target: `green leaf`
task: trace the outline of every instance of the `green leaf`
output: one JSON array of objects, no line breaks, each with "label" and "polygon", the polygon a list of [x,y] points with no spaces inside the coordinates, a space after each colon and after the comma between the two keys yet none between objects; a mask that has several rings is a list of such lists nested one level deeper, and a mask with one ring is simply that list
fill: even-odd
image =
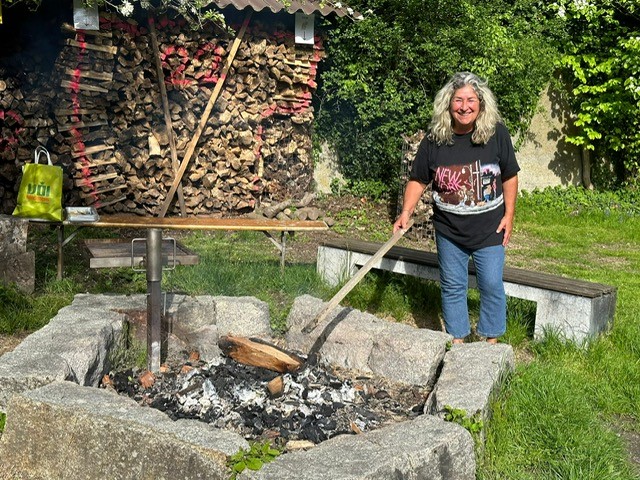
[{"label": "green leaf", "polygon": [[251,470],[258,470],[263,466],[263,462],[260,459],[256,458],[249,458],[247,461],[246,466]]}]

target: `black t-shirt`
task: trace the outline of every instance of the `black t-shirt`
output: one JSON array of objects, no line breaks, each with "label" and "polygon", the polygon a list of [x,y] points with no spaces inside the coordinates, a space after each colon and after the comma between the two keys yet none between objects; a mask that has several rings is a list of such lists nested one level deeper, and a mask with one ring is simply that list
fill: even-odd
[{"label": "black t-shirt", "polygon": [[453,145],[439,145],[428,139],[428,134],[421,142],[412,169],[410,178],[425,184],[433,183],[432,187],[434,204],[434,213],[433,220],[436,231],[464,247],[474,249],[502,244],[503,232],[495,233],[505,212],[502,188],[502,178],[510,178],[520,170],[508,131],[504,125],[500,123],[496,127],[496,132],[486,145],[476,145],[471,142],[471,133],[460,135],[454,134]]}]

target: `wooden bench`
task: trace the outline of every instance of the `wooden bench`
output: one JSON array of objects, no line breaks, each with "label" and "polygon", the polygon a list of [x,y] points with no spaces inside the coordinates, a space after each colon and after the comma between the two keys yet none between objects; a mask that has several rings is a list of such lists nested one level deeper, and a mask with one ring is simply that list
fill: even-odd
[{"label": "wooden bench", "polygon": [[[509,267],[505,267],[503,277],[506,292],[508,296],[534,301],[537,305],[535,322],[534,337],[539,339],[547,329],[554,330],[567,339],[580,343],[588,338],[606,330],[611,326],[615,310],[617,291],[615,287],[598,283],[572,279],[550,274]],[[347,279],[379,249],[382,244],[353,240],[333,240],[322,243],[318,248],[317,261],[318,272],[327,283],[336,285]],[[435,281],[439,281],[437,254],[433,253],[395,246],[378,263],[374,268]],[[469,267],[469,286],[475,289],[475,269],[471,261]]]},{"label": "wooden bench", "polygon": [[[286,248],[286,234],[293,232],[316,231],[329,229],[325,221],[279,220],[274,219],[241,217],[229,218],[187,217],[146,217],[121,214],[119,215],[101,215],[99,220],[91,222],[52,222],[58,229],[58,279],[62,279],[63,263],[63,247],[71,241],[81,228],[88,227],[102,228],[143,229],[189,230],[262,231],[274,244],[280,252],[281,266],[284,267]],[[121,266],[122,261],[129,261],[132,255],[136,257],[134,250],[129,242],[127,249],[122,247],[123,246],[115,244],[111,249],[121,257],[121,261],[113,260],[112,265],[100,253],[93,264],[97,267],[108,266]],[[176,264],[193,264],[193,254],[180,245],[179,249],[181,257],[176,256]],[[108,248],[105,243],[93,242],[95,252],[103,252]],[[65,236],[65,227],[77,227],[71,234]],[[275,239],[271,232],[280,232],[280,239]]]}]

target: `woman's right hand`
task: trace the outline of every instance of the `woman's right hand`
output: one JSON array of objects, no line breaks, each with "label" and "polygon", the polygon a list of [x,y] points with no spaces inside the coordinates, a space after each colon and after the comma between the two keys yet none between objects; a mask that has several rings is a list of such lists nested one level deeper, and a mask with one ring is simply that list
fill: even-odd
[{"label": "woman's right hand", "polygon": [[407,228],[407,225],[410,219],[410,212],[405,210],[403,210],[393,225],[393,233],[396,233],[398,230]]}]

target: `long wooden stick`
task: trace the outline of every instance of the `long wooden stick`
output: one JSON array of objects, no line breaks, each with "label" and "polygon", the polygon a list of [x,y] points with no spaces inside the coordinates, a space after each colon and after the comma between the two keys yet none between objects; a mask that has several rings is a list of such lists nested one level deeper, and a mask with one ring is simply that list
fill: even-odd
[{"label": "long wooden stick", "polygon": [[[175,172],[179,167],[179,161],[177,155],[177,150],[170,112],[168,99],[161,62],[159,55],[159,49],[156,32],[154,19],[149,17],[148,22],[150,29],[150,34],[152,42],[152,47],[154,54],[158,82],[162,100],[163,107],[164,119],[169,139],[170,152],[172,161],[172,167]],[[177,190],[178,194],[178,200],[182,217],[186,217],[186,211],[182,184],[180,183]]]},{"label": "long wooden stick", "polygon": [[334,296],[315,319],[302,329],[303,333],[307,334],[311,332],[316,328],[318,324],[325,320],[330,313],[337,307],[340,302],[371,269],[391,248],[404,234],[414,223],[412,218],[408,223],[406,229],[400,229],[383,245]]},{"label": "long wooden stick", "polygon": [[175,193],[178,185],[181,181],[190,160],[195,150],[197,144],[209,118],[210,114],[222,88],[228,72],[232,64],[245,32],[252,14],[252,9],[248,13],[227,57],[224,67],[212,93],[199,124],[189,145],[170,189],[162,205],[160,213],[160,217],[164,217],[167,211]]}]

